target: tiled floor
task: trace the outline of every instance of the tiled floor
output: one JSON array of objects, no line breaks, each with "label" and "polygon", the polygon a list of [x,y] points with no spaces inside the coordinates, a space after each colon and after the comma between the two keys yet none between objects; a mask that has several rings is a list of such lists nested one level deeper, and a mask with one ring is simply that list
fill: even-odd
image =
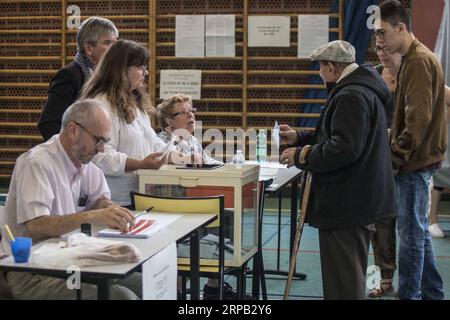
[{"label": "tiled floor", "polygon": [[[300,246],[300,250],[297,261],[297,271],[305,272],[308,276],[306,280],[294,280],[292,286],[290,299],[322,299],[323,295],[322,288],[318,236],[317,230],[308,226],[305,226]],[[444,288],[446,299],[450,299],[450,216],[440,216],[440,224],[447,236],[445,239],[433,239],[434,248],[436,253],[438,263],[438,267],[444,282]],[[265,208],[269,208],[265,214],[263,230],[263,241],[264,263],[266,269],[272,269],[276,268],[277,252],[277,226],[278,218],[270,204]],[[287,271],[289,252],[289,219],[286,212],[282,216],[281,249],[281,268]],[[268,293],[270,299],[282,299],[286,283],[286,278],[267,274],[266,278]],[[450,201],[445,201],[440,204],[439,213],[446,213],[450,212]],[[369,258],[369,265],[374,264],[372,249]],[[394,279],[395,288],[397,286],[397,272]],[[390,297],[395,299],[395,293]],[[248,287],[252,283],[248,282]]]},{"label": "tiled floor", "polygon": [[[317,230],[308,226],[305,226],[302,239],[300,246],[300,250],[297,261],[297,271],[303,272],[307,274],[307,280],[294,280],[291,288],[290,299],[322,299],[323,295]],[[444,216],[450,212],[450,201],[442,201],[439,207],[439,213],[445,215],[440,217],[440,225],[445,232],[447,237],[444,239],[433,239],[434,248],[436,253],[438,263],[438,267],[444,282],[444,288],[446,299],[450,299],[450,216]],[[277,203],[274,199],[269,199],[266,204],[266,209],[264,217],[263,234],[263,246],[264,264],[266,270],[276,269],[277,263],[278,214],[276,213]],[[289,255],[289,233],[290,229],[288,211],[284,211],[282,216],[281,225],[281,234],[280,269],[287,270]],[[286,277],[267,274],[266,279],[267,288],[269,299],[282,299],[286,283]],[[249,276],[247,283],[247,291],[250,292],[251,288],[251,277]],[[369,265],[374,264],[372,250],[369,257]],[[230,276],[226,280],[232,284],[235,278]],[[4,198],[0,196],[0,205],[3,205]],[[397,285],[397,272],[394,281],[396,287]],[[283,205],[288,203],[290,201],[283,201]],[[395,298],[395,294],[389,298]]]}]

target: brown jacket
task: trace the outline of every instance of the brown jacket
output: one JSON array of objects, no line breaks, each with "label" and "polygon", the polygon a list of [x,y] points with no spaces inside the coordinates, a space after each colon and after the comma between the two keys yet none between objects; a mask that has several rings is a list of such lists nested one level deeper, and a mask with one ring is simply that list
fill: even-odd
[{"label": "brown jacket", "polygon": [[394,116],[391,131],[391,149],[393,168],[399,170],[399,175],[419,170],[442,161],[447,147],[447,132],[444,78],[442,68],[431,51],[416,39],[412,44],[408,52],[402,59],[402,63],[398,77],[398,84],[395,94],[395,103]]}]

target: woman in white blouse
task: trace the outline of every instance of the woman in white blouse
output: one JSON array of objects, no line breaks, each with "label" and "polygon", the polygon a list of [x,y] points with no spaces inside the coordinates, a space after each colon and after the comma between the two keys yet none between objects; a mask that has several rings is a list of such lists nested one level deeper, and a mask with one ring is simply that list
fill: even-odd
[{"label": "woman in white blouse", "polygon": [[159,169],[166,159],[161,157],[166,144],[159,139],[153,129],[147,112],[154,110],[149,99],[144,82],[147,75],[148,51],[134,41],[120,40],[112,45],[103,57],[92,76],[83,88],[82,97],[87,98],[93,98],[103,101],[112,119],[111,140],[106,147],[104,153],[100,153],[92,160],[105,174],[111,192],[112,200],[123,206],[130,206],[131,202],[129,192],[138,190],[138,177],[135,171],[139,169]]}]

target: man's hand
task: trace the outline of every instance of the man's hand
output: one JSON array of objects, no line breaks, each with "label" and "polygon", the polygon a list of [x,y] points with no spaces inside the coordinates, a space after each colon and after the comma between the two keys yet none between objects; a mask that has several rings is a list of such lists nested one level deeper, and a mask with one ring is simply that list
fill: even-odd
[{"label": "man's hand", "polygon": [[129,232],[129,227],[134,225],[134,215],[128,209],[121,207],[117,205],[112,206],[104,209],[95,210],[88,212],[89,214],[88,219],[91,223],[121,230],[123,232]]},{"label": "man's hand", "polygon": [[[141,160],[141,169],[159,169],[166,161],[165,157],[161,157],[163,154],[161,153],[153,153]],[[158,159],[160,157],[162,158]]]},{"label": "man's hand", "polygon": [[295,164],[295,160],[294,158],[297,148],[289,148],[285,150],[284,151],[280,157],[280,162],[281,164],[285,164],[289,167],[293,166]]},{"label": "man's hand", "polygon": [[280,133],[281,143],[284,144],[293,145],[297,145],[298,141],[298,139],[297,132],[288,125],[280,125]]}]

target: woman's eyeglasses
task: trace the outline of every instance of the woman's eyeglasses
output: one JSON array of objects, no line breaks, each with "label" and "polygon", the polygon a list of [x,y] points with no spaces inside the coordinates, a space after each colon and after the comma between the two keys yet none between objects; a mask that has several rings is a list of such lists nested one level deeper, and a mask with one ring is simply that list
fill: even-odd
[{"label": "woman's eyeglasses", "polygon": [[192,108],[192,109],[185,111],[180,111],[173,114],[172,115],[173,118],[179,115],[185,115],[187,116],[189,114],[194,114],[198,111],[197,110],[196,108]]}]

